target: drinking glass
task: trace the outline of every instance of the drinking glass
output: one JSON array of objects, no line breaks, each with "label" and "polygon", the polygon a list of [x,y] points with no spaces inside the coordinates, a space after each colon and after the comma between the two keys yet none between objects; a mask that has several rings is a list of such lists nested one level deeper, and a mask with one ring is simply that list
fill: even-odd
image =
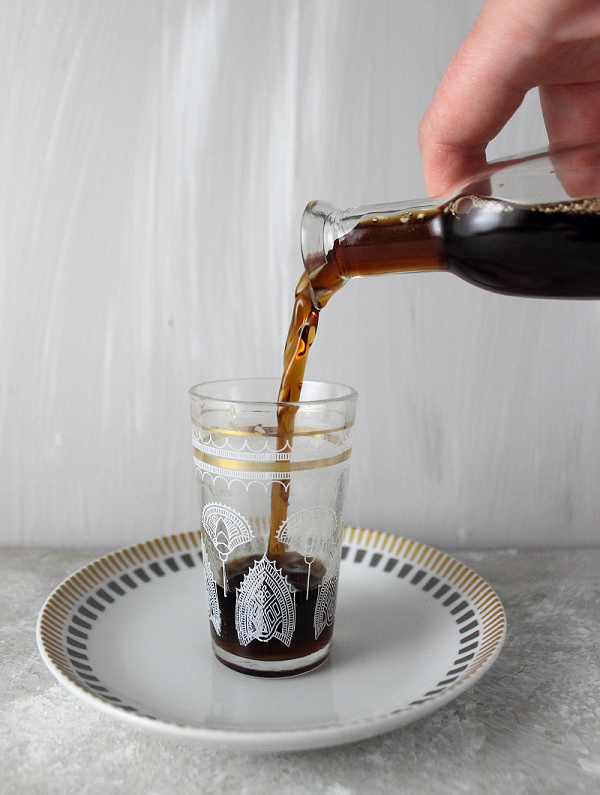
[{"label": "drinking glass", "polygon": [[202,547],[210,628],[214,653],[221,662],[238,671],[259,676],[276,677],[304,673],[321,664],[330,655],[340,563],[344,503],[346,496],[357,394],[351,387],[323,382],[304,381],[301,400],[296,403],[277,403],[279,383],[276,379],[244,379],[200,384],[190,390],[194,452],[200,505]]}]

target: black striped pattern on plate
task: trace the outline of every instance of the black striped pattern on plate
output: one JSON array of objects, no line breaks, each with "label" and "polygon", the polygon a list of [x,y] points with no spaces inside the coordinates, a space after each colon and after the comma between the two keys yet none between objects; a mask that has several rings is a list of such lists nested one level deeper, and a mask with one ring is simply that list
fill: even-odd
[{"label": "black striped pattern on plate", "polygon": [[195,567],[202,559],[200,549],[200,532],[189,533],[164,537],[129,547],[103,557],[76,572],[57,588],[46,603],[40,619],[40,638],[45,651],[58,670],[72,682],[113,705],[155,720],[155,718],[126,703],[95,676],[87,652],[87,640],[96,620],[117,598],[126,596],[129,591],[148,585],[154,579]]},{"label": "black striped pattern on plate", "polygon": [[423,544],[390,534],[354,527],[345,527],[342,559],[380,569],[384,572],[403,579],[427,593],[449,611],[459,627],[460,640],[452,666],[436,686],[411,704],[422,704],[476,673],[495,653],[506,631],[506,618],[502,604],[492,588],[473,570],[444,553]]}]

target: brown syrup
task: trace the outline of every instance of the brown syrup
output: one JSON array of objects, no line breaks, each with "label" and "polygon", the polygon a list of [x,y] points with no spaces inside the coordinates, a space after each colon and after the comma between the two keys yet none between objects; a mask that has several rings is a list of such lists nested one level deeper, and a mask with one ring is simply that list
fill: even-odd
[{"label": "brown syrup", "polygon": [[[214,642],[223,650],[237,657],[263,661],[276,662],[305,657],[319,651],[331,640],[333,625],[325,626],[315,639],[315,611],[321,583],[325,574],[325,566],[316,559],[309,567],[303,557],[288,552],[280,571],[287,579],[295,606],[295,627],[289,647],[278,638],[265,641],[253,639],[246,646],[240,643],[235,620],[237,599],[244,580],[252,568],[260,559],[260,554],[232,560],[227,567],[227,589],[226,594],[221,584],[216,585],[221,621],[220,634],[216,633],[211,623],[211,631]],[[279,676],[280,672],[251,671],[256,675]],[[238,667],[230,662],[221,660],[237,670],[245,670],[242,665]]]}]

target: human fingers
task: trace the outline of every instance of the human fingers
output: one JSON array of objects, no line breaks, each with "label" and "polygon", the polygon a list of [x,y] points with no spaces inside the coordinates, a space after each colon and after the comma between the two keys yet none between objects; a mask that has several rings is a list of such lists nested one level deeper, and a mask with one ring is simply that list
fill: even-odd
[{"label": "human fingers", "polygon": [[589,84],[600,83],[600,3],[596,0],[486,0],[479,17],[448,67],[420,128],[420,142],[427,188],[431,194],[443,193],[481,168],[485,163],[485,148],[513,114],[530,88],[540,86],[544,112],[550,143],[600,139],[600,114],[596,89]]},{"label": "human fingers", "polygon": [[461,97],[455,94],[459,84],[454,85],[451,98],[441,86],[422,121],[419,130],[419,142],[427,190],[431,196],[441,195],[479,171],[486,165],[486,145],[495,137],[521,104],[526,92],[518,90],[497,91],[493,97],[476,99],[478,94],[471,81],[461,77]]},{"label": "human fingers", "polygon": [[[600,142],[600,82],[565,85],[547,85],[540,87],[541,104],[551,149],[555,148],[561,150],[566,146],[575,146],[592,142]],[[568,194],[573,197],[600,196],[600,146],[589,146],[573,149],[567,153],[562,152],[556,160],[556,168],[557,176]]]},{"label": "human fingers", "polygon": [[478,171],[486,162],[485,151],[488,143],[496,136],[520,105],[529,86],[516,79],[521,58],[515,48],[512,31],[496,22],[496,9],[494,5],[490,13],[482,14],[448,66],[434,97],[420,125],[419,140],[427,189],[430,195],[440,195]]}]

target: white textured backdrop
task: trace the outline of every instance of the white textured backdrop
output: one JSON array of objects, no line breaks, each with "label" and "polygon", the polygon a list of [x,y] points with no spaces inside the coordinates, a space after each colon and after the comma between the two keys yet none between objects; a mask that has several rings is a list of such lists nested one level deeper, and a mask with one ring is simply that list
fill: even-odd
[{"label": "white textured backdrop", "polygon": [[[305,203],[319,197],[346,206],[419,197],[424,193],[416,129],[447,63],[476,16],[481,2],[473,0],[376,0],[11,0],[0,4],[0,539],[4,545],[117,545],[198,526],[186,388],[205,379],[278,374],[294,286],[300,273],[299,222]],[[600,515],[600,304],[514,299],[490,295],[447,274],[423,274],[354,281],[324,311],[307,376],[351,383],[361,392],[348,522],[418,538],[445,548],[597,544]],[[490,149],[495,156],[541,147],[546,142],[537,101],[533,94]]]}]

